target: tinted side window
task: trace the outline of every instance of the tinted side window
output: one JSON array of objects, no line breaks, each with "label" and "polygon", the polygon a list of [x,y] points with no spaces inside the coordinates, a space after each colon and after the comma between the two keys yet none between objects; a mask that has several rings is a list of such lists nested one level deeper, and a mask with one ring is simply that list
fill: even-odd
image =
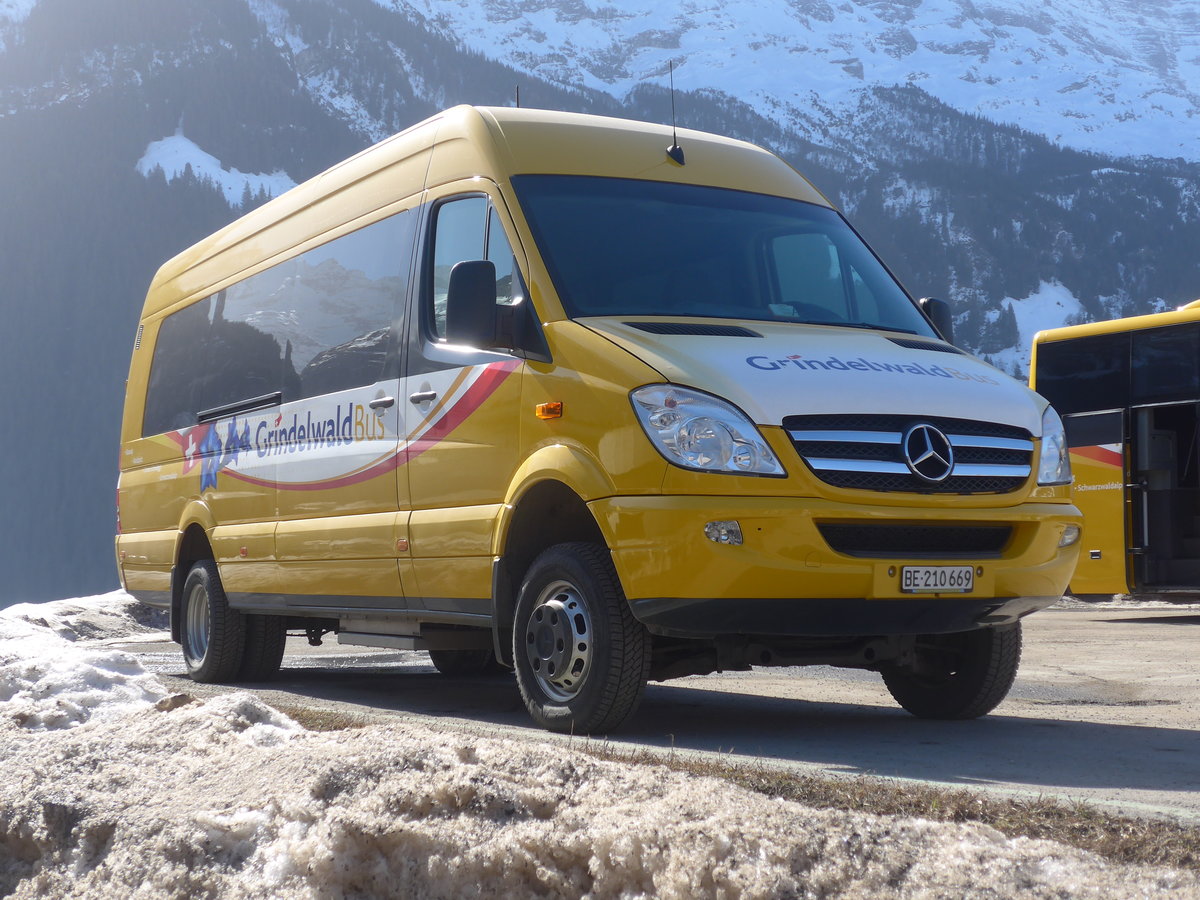
[{"label": "tinted side window", "polygon": [[410,272],[416,213],[408,210],[303,254],[296,262],[295,270],[274,308],[277,320],[272,327],[285,345],[284,378],[284,400],[301,399],[367,385],[381,379],[390,344],[394,320],[401,314]]},{"label": "tinted side window", "polygon": [[460,261],[484,259],[488,204],[486,198],[476,196],[451,201],[437,206],[434,230],[432,285],[432,326],[437,337],[444,338],[446,331],[446,300],[451,269]]},{"label": "tinted side window", "polygon": [[166,317],[161,323],[154,349],[144,412],[143,435],[148,436],[185,428],[196,424],[197,405],[194,396],[194,386],[201,378],[205,364],[205,347],[209,326],[211,299],[205,299]]},{"label": "tinted side window", "polygon": [[208,332],[203,369],[195,387],[197,411],[214,410],[232,403],[270,394],[281,390],[283,346],[270,329],[270,317],[262,312],[263,299],[270,292],[266,282],[256,277],[218,293],[212,299],[212,315]]},{"label": "tinted side window", "polygon": [[1036,389],[1063,415],[1078,412],[1123,408],[1130,403],[1130,335],[1125,333],[1038,344]]},{"label": "tinted side window", "polygon": [[1197,399],[1200,395],[1200,326],[1188,324],[1134,332],[1131,336],[1132,375],[1133,404]]},{"label": "tinted side window", "polygon": [[160,326],[148,387],[143,434],[150,435],[196,424],[198,412],[278,392],[289,401],[371,384],[382,377],[395,320],[401,315],[410,272],[416,213],[408,210],[285,261],[167,317]]}]

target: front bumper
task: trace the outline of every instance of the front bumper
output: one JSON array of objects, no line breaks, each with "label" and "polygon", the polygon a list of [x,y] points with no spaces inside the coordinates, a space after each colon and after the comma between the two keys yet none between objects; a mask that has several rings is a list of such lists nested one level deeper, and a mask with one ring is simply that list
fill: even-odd
[{"label": "front bumper", "polygon": [[[864,507],[818,499],[656,496],[612,498],[590,504],[613,552],[614,562],[635,616],[655,633],[705,638],[722,634],[844,636],[949,632],[1009,622],[1059,600],[1075,566],[1079,543],[1063,548],[1058,545],[1067,526],[1081,522],[1077,508],[1068,503],[1032,502],[1004,508],[966,509],[935,507]],[[961,556],[853,556],[831,550],[817,523],[855,523],[953,526],[1008,524],[1012,535],[1000,551],[977,559]],[[900,591],[899,569],[904,565],[973,565],[976,569],[974,590],[969,593],[907,594]],[[738,545],[714,543],[704,535],[708,521],[738,521],[745,543]]]}]

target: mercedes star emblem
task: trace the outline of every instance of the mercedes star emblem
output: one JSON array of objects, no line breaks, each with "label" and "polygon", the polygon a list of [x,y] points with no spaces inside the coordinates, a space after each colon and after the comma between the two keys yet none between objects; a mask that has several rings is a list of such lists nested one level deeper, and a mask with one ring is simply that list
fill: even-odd
[{"label": "mercedes star emblem", "polygon": [[919,424],[910,428],[905,434],[902,440],[902,449],[905,460],[910,470],[923,480],[933,483],[941,482],[949,476],[954,466],[954,459],[952,446],[944,433],[934,426],[926,424]]}]

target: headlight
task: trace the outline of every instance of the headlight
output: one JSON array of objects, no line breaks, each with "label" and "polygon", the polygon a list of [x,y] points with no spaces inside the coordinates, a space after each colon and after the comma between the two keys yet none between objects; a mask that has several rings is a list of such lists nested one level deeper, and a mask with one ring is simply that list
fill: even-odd
[{"label": "headlight", "polygon": [[1038,474],[1038,484],[1043,485],[1069,484],[1072,479],[1067,441],[1062,420],[1053,408],[1048,406],[1043,414],[1042,423],[1042,433]]},{"label": "headlight", "polygon": [[740,474],[781,476],[787,474],[752,422],[735,406],[714,396],[693,390],[666,385],[650,385],[631,391],[631,401],[640,422],[651,442],[668,461],[683,468]]}]

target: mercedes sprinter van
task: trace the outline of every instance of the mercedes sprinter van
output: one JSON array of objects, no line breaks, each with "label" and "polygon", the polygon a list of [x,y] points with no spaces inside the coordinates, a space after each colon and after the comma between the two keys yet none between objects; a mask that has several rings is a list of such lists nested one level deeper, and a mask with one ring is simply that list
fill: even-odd
[{"label": "mercedes sprinter van", "polygon": [[264,679],[278,669],[289,629],[350,644],[427,650],[439,671],[461,673],[510,667],[532,718],[548,729],[599,734],[619,726],[635,709],[648,680],[756,666],[821,664],[877,670],[900,705],[921,717],[963,718],[986,714],[1006,695],[1020,660],[1020,618],[1059,599],[1076,560],[1080,516],[1071,502],[1068,455],[1060,418],[1036,393],[951,345],[946,304],[914,300],[818,190],[775,155],[737,140],[635,122],[538,110],[456,107],[376,145],[257,209],[164,264],[152,282],[136,334],[123,417],[116,548],[122,585],[142,602],[165,608],[191,677],[208,683]]}]

